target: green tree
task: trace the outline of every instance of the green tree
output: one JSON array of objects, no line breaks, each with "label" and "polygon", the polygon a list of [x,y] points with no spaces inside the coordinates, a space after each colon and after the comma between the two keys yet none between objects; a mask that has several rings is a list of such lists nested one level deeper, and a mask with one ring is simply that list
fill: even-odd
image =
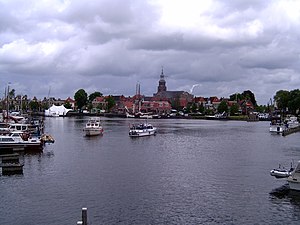
[{"label": "green tree", "polygon": [[230,95],[229,99],[230,97],[230,101],[237,101],[237,102],[241,100],[244,100],[244,98],[242,94],[238,93],[233,93],[235,94]]},{"label": "green tree", "polygon": [[194,103],[192,103],[191,110],[194,114],[197,110],[197,105]]},{"label": "green tree", "polygon": [[72,104],[71,106],[70,102],[66,102],[64,105],[64,107],[68,109],[72,109]]},{"label": "green tree", "polygon": [[15,97],[15,89],[11,89],[13,90],[9,91],[8,95],[10,99],[16,98]]},{"label": "green tree", "polygon": [[242,93],[242,95],[244,98],[245,99],[250,100],[252,102],[253,106],[257,106],[257,104],[254,93],[253,93],[249,90],[245,91]]},{"label": "green tree", "polygon": [[112,107],[113,108],[115,105],[115,101],[113,97],[111,96],[109,96],[104,100],[108,103],[107,106],[108,111],[110,111]]},{"label": "green tree", "polygon": [[203,107],[203,103],[201,103],[201,106],[200,104],[198,111],[199,109],[199,112],[203,114],[205,110],[204,105]]},{"label": "green tree", "polygon": [[256,111],[260,113],[264,113],[268,111],[268,107],[264,105],[260,105],[256,107]]},{"label": "green tree", "polygon": [[90,103],[97,97],[100,97],[104,95],[100,92],[95,92],[91,94],[90,94],[88,98],[88,99]]},{"label": "green tree", "polygon": [[88,99],[86,91],[84,89],[80,89],[75,93],[74,98],[75,100],[78,108],[80,111],[81,112],[83,107],[87,104],[87,99]]},{"label": "green tree", "polygon": [[229,96],[231,102],[232,101],[238,101],[236,102],[243,100],[250,100],[254,106],[257,106],[257,104],[254,93],[251,92],[253,91],[247,90],[245,91],[241,94],[242,93],[235,93]]},{"label": "green tree", "polygon": [[295,90],[290,91],[289,98],[288,106],[289,112],[293,114],[297,114],[299,110],[300,106],[300,91],[299,89],[295,89]]},{"label": "green tree", "polygon": [[230,115],[232,116],[237,114],[238,112],[239,107],[238,104],[233,104],[230,108]]},{"label": "green tree", "polygon": [[285,90],[280,90],[278,91],[277,91],[274,97],[274,101],[275,100],[277,104],[277,108],[280,110],[286,111],[285,110],[287,109],[289,100],[290,100],[290,92]]},{"label": "green tree", "polygon": [[29,103],[29,107],[31,111],[35,112],[39,110],[40,106],[38,102],[36,101],[32,101]]},{"label": "green tree", "polygon": [[180,110],[181,109],[180,104],[180,100],[178,96],[177,95],[174,99],[173,98],[171,102],[171,106],[173,109]]},{"label": "green tree", "polygon": [[227,102],[223,100],[223,102],[222,100],[217,109],[218,113],[221,113],[226,112],[227,114],[228,110],[228,107]]}]

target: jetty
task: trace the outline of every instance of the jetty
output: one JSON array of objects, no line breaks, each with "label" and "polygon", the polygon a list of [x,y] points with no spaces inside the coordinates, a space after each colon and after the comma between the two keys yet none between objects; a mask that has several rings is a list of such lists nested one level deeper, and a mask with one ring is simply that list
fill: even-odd
[{"label": "jetty", "polygon": [[300,131],[300,126],[297,126],[292,128],[288,128],[284,130],[283,129],[282,136],[286,136],[290,134],[295,133]]},{"label": "jetty", "polygon": [[0,167],[2,170],[2,175],[22,174],[23,174],[23,168],[24,164],[20,162],[18,153],[13,153],[11,154],[6,154],[0,155],[1,163],[0,162]]}]

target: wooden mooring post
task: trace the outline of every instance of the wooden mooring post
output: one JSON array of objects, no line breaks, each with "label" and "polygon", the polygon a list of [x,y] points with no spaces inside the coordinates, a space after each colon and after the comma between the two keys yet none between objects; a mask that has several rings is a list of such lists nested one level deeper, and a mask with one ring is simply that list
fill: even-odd
[{"label": "wooden mooring post", "polygon": [[77,225],[88,225],[87,218],[87,208],[82,208],[82,220],[77,222]]}]

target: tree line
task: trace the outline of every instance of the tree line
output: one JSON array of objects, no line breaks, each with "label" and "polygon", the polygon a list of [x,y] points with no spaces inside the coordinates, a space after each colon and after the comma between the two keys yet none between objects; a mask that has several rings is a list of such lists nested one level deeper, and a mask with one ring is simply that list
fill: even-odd
[{"label": "tree line", "polygon": [[[266,112],[270,113],[274,111],[284,113],[288,113],[298,115],[300,107],[300,90],[298,89],[289,91],[287,90],[281,90],[277,91],[274,97],[274,103],[272,103],[272,99],[267,105],[258,105],[253,92],[249,90],[247,90],[241,93],[235,93],[229,96],[229,100],[239,102],[246,100],[251,102],[257,112]],[[85,108],[89,109],[93,109],[92,101],[97,97],[101,97],[104,95],[100,92],[96,91],[88,95],[84,89],[79,89],[74,96],[78,109],[81,110]],[[221,103],[218,107],[217,111],[221,113],[224,112],[229,112],[232,116],[238,112],[239,104],[233,104],[230,108],[225,101],[221,101]],[[197,112],[206,113],[203,104],[197,107],[194,102],[188,105],[187,111],[192,112]],[[40,105],[40,102],[35,99],[29,102],[28,108],[34,111],[39,109],[46,108],[46,105]],[[111,95],[104,98],[107,103],[107,108],[104,110],[110,110],[115,104],[114,98]],[[9,99],[14,99],[16,96],[14,88],[7,93]],[[5,109],[5,100],[3,100],[0,108]],[[65,107],[67,108],[71,108],[70,104],[66,102]],[[21,108],[24,109],[28,107],[22,106]],[[27,95],[24,95],[25,99],[27,99]],[[11,104],[10,108],[13,106]],[[22,103],[25,104],[25,102]]]},{"label": "tree line", "polygon": [[[84,107],[87,107],[89,110],[93,108],[92,101],[98,97],[102,97],[103,95],[102,93],[97,91],[92,93],[89,96],[87,93],[84,89],[80,89],[75,93],[74,98],[74,99],[79,110],[82,111]],[[104,99],[107,103],[107,107],[106,110],[110,110],[115,104],[114,98],[110,95]],[[66,109],[68,106],[69,105],[65,105]]]},{"label": "tree line", "polygon": [[290,91],[285,90],[281,90],[277,91],[274,97],[274,99],[276,103],[276,109],[283,113],[290,113],[296,115],[300,114],[299,113],[300,105],[300,91],[299,89],[295,89]]}]

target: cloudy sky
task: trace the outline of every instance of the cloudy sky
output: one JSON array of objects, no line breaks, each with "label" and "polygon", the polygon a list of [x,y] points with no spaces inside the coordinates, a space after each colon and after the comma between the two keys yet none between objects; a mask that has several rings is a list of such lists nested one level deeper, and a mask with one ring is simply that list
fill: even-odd
[{"label": "cloudy sky", "polygon": [[259,104],[267,104],[279,89],[292,90],[300,88],[300,0],[272,0],[268,1],[254,0],[105,0],[0,0],[0,92],[3,97],[7,85],[16,90],[16,94],[27,94],[31,99],[34,95],[39,98],[50,96],[61,98],[74,97],[74,93],[82,87],[88,94],[97,91],[107,94],[131,96],[135,94],[136,83],[140,82],[142,94],[149,96],[156,92],[160,73],[163,65],[168,90],[181,90],[188,91],[197,96],[207,97],[211,96],[226,97],[234,93],[250,90],[254,93]]}]

